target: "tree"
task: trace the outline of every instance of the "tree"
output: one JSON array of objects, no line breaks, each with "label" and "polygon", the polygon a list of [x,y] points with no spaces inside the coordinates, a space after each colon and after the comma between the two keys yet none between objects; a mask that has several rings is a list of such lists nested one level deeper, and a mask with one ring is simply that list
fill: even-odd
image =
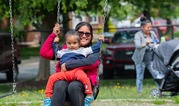
[{"label": "tree", "polygon": [[[176,1],[179,1],[179,0],[173,1],[163,0],[165,1],[161,1],[163,2],[158,4],[160,5],[157,5],[155,9],[159,11],[157,11],[157,16],[160,17],[164,18],[164,20],[165,18],[167,22],[166,23],[168,26],[167,25],[167,29],[165,33],[166,34],[168,34],[172,32],[173,30],[173,26],[169,26],[170,25],[172,25],[172,20],[170,19],[176,18],[178,15],[178,9],[179,9],[178,7],[179,3]],[[172,11],[169,11],[170,10]]]},{"label": "tree", "polygon": [[[20,21],[19,22],[20,25],[16,27],[20,30],[23,30],[24,27],[29,25],[33,25],[38,30],[47,30],[52,29],[56,21],[57,13],[57,4],[58,0],[51,1],[49,0],[12,0],[13,10],[13,18]],[[68,24],[69,18],[67,17],[67,13],[71,11],[74,11],[79,13],[82,11],[87,10],[91,10],[88,8],[94,7],[92,6],[97,7],[94,5],[98,5],[98,4],[96,0],[83,0],[83,2],[80,1],[82,0],[61,0],[60,11],[60,16],[61,14],[64,20],[60,20],[60,24],[63,24],[63,29],[67,28],[68,30]],[[42,80],[47,79],[50,74],[50,69],[49,60],[44,59],[40,57],[39,71],[37,76],[36,80]],[[9,18],[9,5],[8,0],[1,0],[0,3],[0,12],[1,16],[0,19],[7,18]],[[49,34],[49,33],[45,31],[40,34],[42,35],[41,37],[42,45],[43,43]],[[90,5],[93,1],[97,3],[97,4],[91,5]]]}]

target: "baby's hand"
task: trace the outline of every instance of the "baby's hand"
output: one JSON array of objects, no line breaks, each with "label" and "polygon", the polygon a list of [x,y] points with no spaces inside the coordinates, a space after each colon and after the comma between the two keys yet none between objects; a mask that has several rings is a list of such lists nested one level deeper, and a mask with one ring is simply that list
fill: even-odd
[{"label": "baby's hand", "polygon": [[65,64],[64,62],[61,66],[61,72],[66,72],[67,70],[65,66]]},{"label": "baby's hand", "polygon": [[59,42],[60,39],[57,35],[54,40],[54,42]]}]

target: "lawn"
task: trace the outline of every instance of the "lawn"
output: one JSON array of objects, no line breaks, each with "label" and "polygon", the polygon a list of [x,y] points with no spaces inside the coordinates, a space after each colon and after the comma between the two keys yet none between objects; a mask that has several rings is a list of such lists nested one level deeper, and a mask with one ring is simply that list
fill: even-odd
[{"label": "lawn", "polygon": [[[104,106],[119,106],[120,103],[120,106],[141,106],[146,105],[150,106],[151,104],[164,105],[170,106],[179,105],[179,96],[172,97],[166,96],[161,97],[157,99],[152,98],[150,97],[150,93],[151,89],[156,88],[157,88],[153,79],[145,79],[144,81],[143,94],[142,96],[138,96],[137,91],[136,93],[135,79],[118,79],[114,80],[101,80],[100,83],[100,91],[96,100],[92,105],[93,106],[98,106],[102,104]],[[22,83],[18,83],[17,86],[17,93],[14,94],[0,99],[0,106],[5,106],[8,102],[8,106],[42,106],[44,97],[44,88],[45,90],[46,81],[42,81],[42,82],[29,83],[29,82]],[[22,48],[21,54],[23,59],[27,59],[32,56],[39,56],[39,52],[40,48],[36,47],[37,48]],[[2,95],[8,93],[12,91],[12,85],[10,84],[0,84],[0,95]]]},{"label": "lawn", "polygon": [[22,59],[28,59],[32,56],[39,56],[40,47],[22,47],[20,48],[21,52],[21,55]]},{"label": "lawn", "polygon": [[[149,102],[153,104],[167,104],[168,102],[174,104],[179,103],[179,96],[171,97],[167,96],[156,99],[150,97],[150,90],[154,88],[157,88],[153,80],[154,79],[145,79],[144,81],[143,94],[142,96],[138,96],[137,91],[136,93],[135,80],[133,79],[120,79],[118,80],[101,80],[100,83],[100,91],[98,96],[96,102],[94,102],[94,105],[101,101],[105,101],[112,100],[117,104],[124,101],[127,101],[127,103],[132,103],[132,102],[136,103],[140,103],[140,101],[146,102],[148,103]],[[43,103],[44,94],[45,82],[41,83],[39,81],[38,83],[33,85],[41,84],[40,88],[38,85],[37,87],[28,85],[28,82],[25,84],[17,86],[17,93],[10,96],[5,97],[0,99],[0,105],[4,106],[7,102],[10,103],[9,106],[21,106],[17,104],[25,102],[27,103],[29,102],[33,102],[27,106],[35,106],[39,105]],[[0,88],[0,92],[1,96],[4,92],[8,92],[10,89],[8,85],[1,85]]]}]

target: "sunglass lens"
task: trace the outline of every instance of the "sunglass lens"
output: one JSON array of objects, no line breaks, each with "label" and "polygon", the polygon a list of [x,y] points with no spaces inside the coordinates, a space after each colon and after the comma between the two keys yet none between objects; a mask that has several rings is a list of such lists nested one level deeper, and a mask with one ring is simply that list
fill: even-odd
[{"label": "sunglass lens", "polygon": [[84,34],[88,37],[91,36],[91,33],[86,33]]},{"label": "sunglass lens", "polygon": [[87,37],[91,36],[91,33],[86,32],[88,33],[80,32],[79,31],[79,35],[82,36],[85,34],[86,38]]}]

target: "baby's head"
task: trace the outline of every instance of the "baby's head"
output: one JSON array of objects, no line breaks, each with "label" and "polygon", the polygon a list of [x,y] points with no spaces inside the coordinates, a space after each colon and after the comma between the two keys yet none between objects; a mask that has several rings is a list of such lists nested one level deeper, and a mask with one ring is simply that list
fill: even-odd
[{"label": "baby's head", "polygon": [[80,40],[79,33],[78,32],[74,30],[72,30],[68,31],[65,35],[65,42],[67,46],[67,48],[71,50],[75,50],[79,48],[80,46]]}]

